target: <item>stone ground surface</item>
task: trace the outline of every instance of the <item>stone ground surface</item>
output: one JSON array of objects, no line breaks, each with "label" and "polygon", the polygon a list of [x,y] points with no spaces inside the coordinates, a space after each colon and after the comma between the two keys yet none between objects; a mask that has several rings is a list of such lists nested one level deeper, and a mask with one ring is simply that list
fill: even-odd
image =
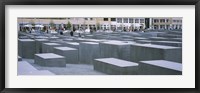
[{"label": "stone ground surface", "polygon": [[40,66],[36,64],[34,64],[34,60],[32,59],[23,59],[21,60],[29,62],[33,67],[34,67],[38,70],[47,70],[55,74],[56,75],[104,75],[106,74],[93,70],[93,65],[83,64],[66,64],[66,67],[46,67]]}]

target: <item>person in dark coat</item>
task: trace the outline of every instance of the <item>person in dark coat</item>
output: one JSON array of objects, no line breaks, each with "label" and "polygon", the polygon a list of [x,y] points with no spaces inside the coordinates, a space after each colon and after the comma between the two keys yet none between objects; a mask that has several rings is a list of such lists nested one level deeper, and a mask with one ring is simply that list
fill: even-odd
[{"label": "person in dark coat", "polygon": [[73,36],[73,31],[72,32],[71,30],[70,35]]}]

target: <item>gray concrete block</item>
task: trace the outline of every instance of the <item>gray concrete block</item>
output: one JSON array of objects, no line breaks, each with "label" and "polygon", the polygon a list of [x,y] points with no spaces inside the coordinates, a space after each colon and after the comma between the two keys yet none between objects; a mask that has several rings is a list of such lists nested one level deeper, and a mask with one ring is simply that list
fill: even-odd
[{"label": "gray concrete block", "polygon": [[50,41],[47,39],[35,39],[36,47],[36,53],[42,53],[42,43],[46,43]]},{"label": "gray concrete block", "polygon": [[18,57],[18,62],[21,61],[22,61],[22,59],[19,55]]},{"label": "gray concrete block", "polygon": [[54,47],[59,47],[63,46],[63,45],[56,43],[43,43],[42,46],[42,53],[53,53],[54,49]]},{"label": "gray concrete block", "polygon": [[50,39],[48,40],[58,40],[59,38],[60,37],[53,36],[48,38]]},{"label": "gray concrete block", "polygon": [[48,39],[48,37],[44,36],[36,36],[33,38],[38,39]]},{"label": "gray concrete block", "polygon": [[182,73],[182,64],[180,63],[170,61],[162,60],[150,60],[148,61],[142,61],[140,62],[138,74],[143,75],[181,75]]},{"label": "gray concrete block", "polygon": [[127,43],[118,41],[109,41],[111,42],[106,42],[100,43],[100,55],[102,58],[106,58],[111,57],[117,58],[130,61],[130,47],[131,43]]},{"label": "gray concrete block", "polygon": [[35,50],[35,40],[29,39],[18,39],[18,55],[22,57],[23,58],[28,58],[33,59],[34,58]]},{"label": "gray concrete block", "polygon": [[66,67],[65,57],[52,53],[43,53],[41,54],[35,54],[35,64],[37,64],[41,66],[54,67]]},{"label": "gray concrete block", "polygon": [[182,35],[170,34],[157,34],[157,38],[158,37],[171,38],[182,38]]},{"label": "gray concrete block", "polygon": [[63,40],[63,41],[72,42],[73,42],[73,39],[71,38],[66,38],[64,39]]},{"label": "gray concrete block", "polygon": [[68,47],[79,49],[79,43],[75,42],[65,42],[64,45]]},{"label": "gray concrete block", "polygon": [[89,42],[81,42],[79,48],[79,59],[80,63],[89,64],[93,64],[93,60],[100,57],[99,43]]},{"label": "gray concrete block", "polygon": [[182,42],[182,38],[170,38],[158,37],[150,37],[149,40],[154,41],[169,41]]},{"label": "gray concrete block", "polygon": [[120,75],[133,74],[137,74],[138,66],[140,64],[132,62],[118,59],[114,58],[101,58],[99,59],[95,59],[94,62],[94,70],[95,70],[105,73],[113,75]]},{"label": "gray concrete block", "polygon": [[141,44],[151,44],[151,41],[149,40],[137,40],[134,42]]},{"label": "gray concrete block", "polygon": [[74,48],[66,47],[54,47],[54,53],[60,55],[61,55],[65,57],[66,63],[70,63],[75,64],[79,63],[78,56],[78,50]]},{"label": "gray concrete block", "polygon": [[130,54],[131,56],[131,61],[137,62],[141,61],[154,60],[165,60],[179,62],[181,63],[182,61],[182,48],[178,47],[166,46],[160,45],[144,44],[134,44],[132,45],[131,46]]},{"label": "gray concrete block", "polygon": [[162,45],[169,46],[182,47],[182,42],[178,42],[170,41],[152,41],[151,44]]}]

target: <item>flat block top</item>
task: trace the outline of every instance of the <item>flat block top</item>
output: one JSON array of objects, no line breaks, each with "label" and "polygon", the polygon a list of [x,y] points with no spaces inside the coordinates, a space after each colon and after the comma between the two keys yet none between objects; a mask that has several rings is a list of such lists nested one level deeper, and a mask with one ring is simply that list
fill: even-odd
[{"label": "flat block top", "polygon": [[44,53],[40,54],[35,54],[35,55],[45,59],[58,58],[63,58],[65,57],[52,53]]},{"label": "flat block top", "polygon": [[134,39],[146,39],[148,38],[138,37],[134,37]]},{"label": "flat block top", "polygon": [[67,44],[74,45],[79,45],[79,43],[75,42],[66,42]]},{"label": "flat block top", "polygon": [[34,41],[36,40],[28,39],[19,39],[19,41]]},{"label": "flat block top", "polygon": [[152,42],[149,40],[136,40],[139,42]]},{"label": "flat block top", "polygon": [[170,61],[162,60],[152,60],[148,61],[140,61],[143,63],[147,64],[161,67],[170,69],[180,71],[182,71],[182,64],[180,63]]},{"label": "flat block top", "polygon": [[49,37],[52,38],[60,38],[58,37]]},{"label": "flat block top", "polygon": [[61,44],[55,43],[45,43],[43,44],[50,45],[59,45]]},{"label": "flat block top", "polygon": [[168,38],[160,37],[149,37],[152,39],[166,39]]},{"label": "flat block top", "polygon": [[117,45],[129,45],[133,43],[128,42],[116,41],[109,41],[107,42],[101,42],[104,44]]},{"label": "flat block top", "polygon": [[87,39],[87,41],[98,42],[103,42],[103,40],[91,39]]},{"label": "flat block top", "polygon": [[46,39],[35,39],[35,41],[49,41]]},{"label": "flat block top", "polygon": [[100,43],[90,42],[82,42],[80,43],[87,44],[98,44]]},{"label": "flat block top", "polygon": [[49,37],[41,36],[37,36],[34,38],[47,38]]},{"label": "flat block top", "polygon": [[62,39],[65,41],[72,41],[74,39]]},{"label": "flat block top", "polygon": [[177,49],[181,47],[177,47],[167,46],[161,45],[147,44],[131,44],[134,46],[147,47],[152,48],[165,49]]},{"label": "flat block top", "polygon": [[78,49],[67,47],[54,47],[55,49],[62,50],[76,50]]},{"label": "flat block top", "polygon": [[167,43],[176,43],[181,44],[182,42],[170,41],[154,41],[152,42],[156,42]]},{"label": "flat block top", "polygon": [[137,66],[140,64],[133,62],[127,61],[115,58],[102,58],[98,59],[94,59],[98,61],[99,61],[110,64],[115,65],[121,67],[126,67],[133,66]]}]

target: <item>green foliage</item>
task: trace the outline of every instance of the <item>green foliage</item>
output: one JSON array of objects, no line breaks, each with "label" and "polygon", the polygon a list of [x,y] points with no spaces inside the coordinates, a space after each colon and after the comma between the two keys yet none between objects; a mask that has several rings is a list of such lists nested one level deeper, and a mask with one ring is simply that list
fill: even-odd
[{"label": "green foliage", "polygon": [[68,23],[65,25],[67,25],[67,29],[70,30],[71,28],[71,24],[68,20]]},{"label": "green foliage", "polygon": [[97,30],[100,30],[100,24],[99,23],[95,24],[97,25]]},{"label": "green foliage", "polygon": [[55,26],[55,22],[54,24],[53,20],[50,21],[50,25],[53,29]]},{"label": "green foliage", "polygon": [[35,22],[32,20],[31,19],[30,24],[33,26],[35,26]]}]

